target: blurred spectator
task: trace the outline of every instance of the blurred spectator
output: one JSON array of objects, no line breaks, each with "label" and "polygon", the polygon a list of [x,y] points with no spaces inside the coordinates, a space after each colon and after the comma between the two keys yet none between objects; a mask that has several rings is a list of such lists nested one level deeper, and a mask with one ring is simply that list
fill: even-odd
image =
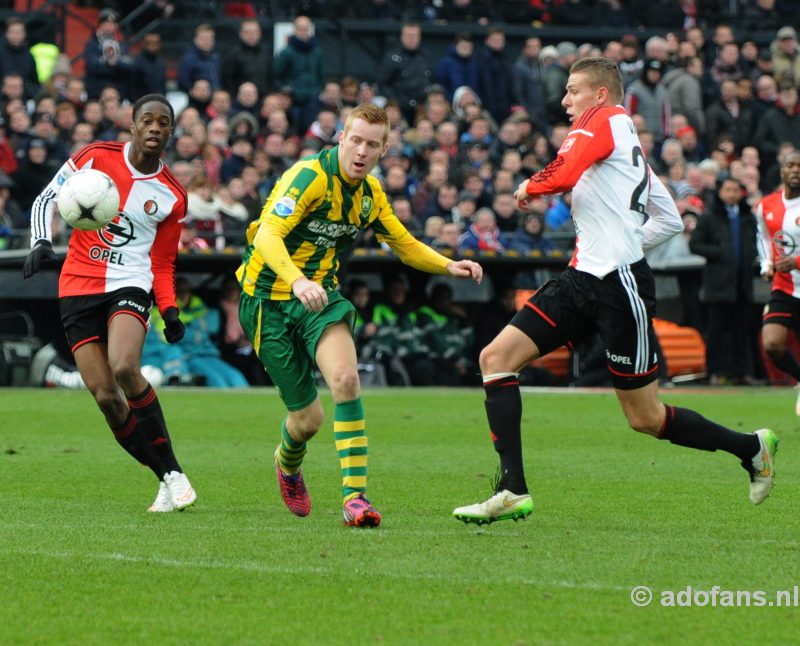
[{"label": "blurred spectator", "polygon": [[245,81],[238,87],[235,98],[232,103],[230,113],[232,117],[240,113],[248,113],[256,119],[259,112],[259,96],[257,86],[253,82]]},{"label": "blurred spectator", "polygon": [[84,52],[84,59],[86,67],[85,78],[86,92],[90,98],[98,98],[104,87],[111,85],[116,88],[122,98],[130,98],[130,85],[133,68],[133,62],[129,55],[127,46],[123,43],[118,28],[119,17],[116,11],[112,9],[103,9],[99,15],[99,24],[94,37],[87,42]]},{"label": "blurred spectator", "polygon": [[443,217],[436,215],[432,215],[424,222],[423,241],[427,244],[432,245],[433,241],[439,236],[441,229],[445,222]]},{"label": "blurred spectator", "polygon": [[[228,182],[227,187],[223,183],[218,190],[218,195],[223,224],[223,231],[227,245],[243,247],[245,242],[245,234],[249,220],[257,217],[263,204],[258,193],[252,194],[241,177],[234,177]],[[246,166],[243,172],[248,171]]]},{"label": "blurred spectator", "polygon": [[234,277],[228,277],[223,281],[220,293],[219,308],[221,315],[221,320],[219,338],[219,344],[222,360],[239,370],[245,377],[251,386],[262,386],[270,383],[262,363],[257,356],[252,345],[244,333],[239,321],[238,309],[241,292],[241,288]]},{"label": "blurred spectator", "polygon": [[338,142],[339,136],[338,121],[336,112],[327,109],[323,109],[318,113],[317,117],[309,127],[305,135],[303,142],[304,147],[311,148],[318,152],[323,149],[333,147]]},{"label": "blurred spectator", "polygon": [[444,182],[437,190],[433,198],[421,215],[420,219],[423,223],[429,218],[433,216],[440,216],[446,221],[453,221],[453,210],[457,203],[458,189],[456,185],[450,182]]},{"label": "blurred spectator", "polygon": [[313,23],[308,17],[300,15],[294,20],[294,33],[289,39],[287,44],[278,54],[274,62],[275,81],[278,86],[286,88],[290,91],[293,99],[292,114],[292,123],[303,133],[310,123],[305,120],[305,110],[310,100],[321,90],[323,85],[322,70],[322,53],[313,34]]},{"label": "blurred spectator", "polygon": [[798,39],[796,30],[790,26],[785,26],[778,30],[775,41],[772,43],[771,48],[774,70],[774,77],[779,84],[784,80],[791,81],[796,87],[800,82],[800,52],[798,52]]},{"label": "blurred spectator", "polygon": [[459,192],[456,205],[452,211],[452,220],[459,226],[459,230],[467,225],[472,219],[477,209],[478,198],[470,191],[465,189]]},{"label": "blurred spectator", "polygon": [[197,80],[202,79],[208,81],[211,92],[221,88],[221,62],[219,53],[215,49],[215,30],[210,24],[199,24],[195,29],[192,44],[180,60],[177,79],[178,87],[188,94]]},{"label": "blurred spectator", "polygon": [[675,135],[679,142],[682,148],[682,157],[689,163],[699,163],[704,157],[704,150],[700,145],[698,139],[697,134],[694,128],[690,126],[684,126],[676,131]]},{"label": "blurred spectator", "polygon": [[192,293],[191,283],[184,278],[178,277],[175,282],[176,300],[181,312],[181,319],[186,327],[185,335],[181,340],[171,345],[167,344],[163,337],[164,323],[155,307],[151,313],[151,339],[146,342],[149,364],[158,366],[167,376],[188,377],[195,375],[203,376],[206,386],[218,388],[245,387],[248,383],[243,374],[237,369],[223,360],[215,339],[220,333],[220,311],[207,307],[200,297]]},{"label": "blurred spectator", "polygon": [[729,42],[721,46],[718,57],[710,68],[711,78],[718,87],[723,80],[730,80],[737,81],[744,77],[744,71],[740,65],[739,48],[735,42]]},{"label": "blurred spectator", "polygon": [[348,298],[355,308],[355,319],[353,329],[353,334],[359,359],[366,359],[365,349],[377,331],[377,327],[373,321],[373,305],[369,288],[366,283],[358,279],[351,279],[347,286]]},{"label": "blurred spectator", "polygon": [[699,79],[687,71],[687,66],[691,62],[691,58],[680,61],[679,65],[668,70],[663,76],[663,85],[667,92],[667,96],[672,114],[679,113],[686,115],[690,125],[698,132],[702,134],[705,130],[705,117],[703,106],[702,88]]},{"label": "blurred spectator", "polygon": [[473,222],[459,240],[459,251],[481,251],[499,253],[504,252],[508,246],[504,235],[497,226],[494,212],[488,208],[480,208],[475,214]]},{"label": "blurred spectator", "polygon": [[[247,164],[242,170],[240,178],[242,185],[242,192],[241,196],[235,188],[236,196],[231,195],[234,201],[241,203],[247,211],[247,221],[258,219],[265,201],[261,198],[258,187],[263,178],[253,164]],[[244,241],[244,227],[240,227],[241,218],[236,218],[238,222],[235,227],[241,230],[242,236],[240,241]],[[225,193],[221,188],[220,192],[223,197]],[[225,223],[225,217],[222,222]]]},{"label": "blurred spectator", "polygon": [[25,85],[25,96],[30,97],[36,96],[39,86],[39,80],[35,61],[26,42],[27,36],[25,24],[22,19],[12,16],[6,20],[5,38],[0,45],[0,77],[12,73],[20,75]]},{"label": "blurred spectator", "polygon": [[559,43],[556,48],[558,55],[557,61],[545,69],[545,105],[549,123],[554,124],[565,119],[565,113],[561,102],[564,96],[565,88],[571,66],[577,59],[577,49],[573,42],[565,41]]},{"label": "blurred spectator", "polygon": [[656,59],[651,58],[646,60],[639,80],[633,82],[626,90],[624,101],[624,105],[629,114],[640,114],[644,119],[647,129],[652,132],[657,142],[667,134],[670,115],[670,105],[666,90],[662,82],[665,67],[664,63]]},{"label": "blurred spectator", "polygon": [[458,33],[455,38],[455,43],[449,47],[445,55],[439,62],[436,68],[436,82],[441,85],[444,90],[446,99],[452,102],[455,90],[462,86],[468,86],[479,95],[479,74],[477,62],[474,56],[474,46],[471,36],[465,33]]},{"label": "blurred spectator", "polygon": [[220,171],[220,178],[223,183],[227,183],[231,178],[240,176],[245,165],[251,162],[254,147],[251,139],[244,135],[237,134],[232,136],[230,140],[230,156],[223,161]]},{"label": "blurred spectator", "polygon": [[775,9],[775,0],[750,0],[742,9],[742,23],[745,29],[753,31],[772,31],[777,30],[782,21],[781,17]]},{"label": "blurred spectator", "polygon": [[391,204],[396,216],[411,234],[418,238],[422,236],[424,232],[422,222],[413,215],[410,202],[408,198],[403,196],[398,196],[392,200]]},{"label": "blurred spectator", "polygon": [[257,19],[247,19],[240,22],[237,43],[223,56],[222,69],[222,85],[232,96],[244,82],[254,82],[260,96],[265,96],[271,86],[271,74],[272,56],[267,43],[263,41],[261,27]]},{"label": "blurred spectator", "polygon": [[547,207],[547,201],[541,198],[536,200],[537,204],[532,211],[524,214],[521,219],[520,225],[511,240],[510,249],[519,253],[526,254],[537,252],[544,254],[549,253],[555,249],[553,243],[544,237],[545,219],[544,213]]},{"label": "blurred spectator", "polygon": [[421,45],[421,29],[418,23],[406,23],[400,28],[400,45],[386,53],[378,69],[378,81],[381,91],[387,99],[392,99],[398,102],[404,117],[409,124],[414,123],[418,109],[425,99],[425,90],[432,83],[433,71],[432,61],[429,54]]},{"label": "blurred spectator", "polygon": [[753,120],[752,104],[739,102],[737,85],[735,81],[729,79],[723,81],[720,87],[720,98],[706,109],[706,140],[712,147],[721,134],[727,134],[733,137],[737,150],[750,143],[754,125]]},{"label": "blurred spectator", "polygon": [[470,359],[474,337],[474,331],[468,323],[467,310],[454,302],[452,289],[447,283],[439,282],[432,287],[428,303],[420,307],[416,313],[416,322],[421,331],[422,343],[427,349],[426,356],[417,360],[409,372],[414,385],[432,386],[436,385],[453,386],[473,384],[477,381],[476,368]]},{"label": "blurred spectator", "polygon": [[572,193],[569,191],[558,196],[547,210],[545,217],[546,229],[550,231],[573,231],[573,226],[571,216],[571,205]]},{"label": "blurred spectator", "polygon": [[753,369],[750,353],[750,323],[753,298],[753,268],[756,258],[756,223],[750,208],[745,199],[742,185],[736,179],[722,180],[714,204],[700,219],[690,241],[690,251],[706,258],[700,299],[707,306],[708,322],[704,335],[707,347],[707,364],[712,384],[730,383],[751,378]]},{"label": "blurred spectator", "polygon": [[545,106],[545,70],[539,59],[539,55],[541,51],[541,40],[537,37],[526,38],[524,46],[512,69],[512,103],[523,106],[531,117],[539,130],[545,130],[548,124]]},{"label": "blurred spectator", "polygon": [[56,161],[49,158],[47,143],[42,139],[34,138],[19,152],[22,154],[16,171],[12,176],[15,186],[14,196],[25,213],[29,213],[34,200],[49,182],[64,160]]},{"label": "blurred spectator", "polygon": [[639,48],[640,46],[638,38],[632,34],[625,34],[621,40],[623,58],[619,65],[620,71],[623,81],[623,86],[626,90],[633,82],[640,79],[644,65],[644,61],[640,56]]},{"label": "blurred spectator", "polygon": [[16,171],[18,164],[16,157],[15,152],[6,136],[6,126],[4,121],[0,117],[0,170],[9,175],[13,174]]},{"label": "blurred spectator", "polygon": [[197,233],[196,237],[205,242],[208,247],[219,250],[225,246],[222,230],[222,218],[219,201],[209,180],[205,176],[201,175],[194,178],[187,187],[187,209],[186,222],[192,225]]},{"label": "blurred spectator", "polygon": [[166,95],[166,63],[161,53],[162,44],[160,35],[156,32],[149,32],[142,37],[140,53],[134,58],[131,79],[131,97],[136,98],[153,93]]},{"label": "blurred spectator", "polygon": [[338,117],[340,111],[342,107],[341,84],[336,78],[326,79],[321,90],[321,91],[310,99],[306,108],[304,118],[306,123],[310,123],[317,119],[319,112],[326,110],[333,112]]},{"label": "blurred spectator", "polygon": [[484,105],[496,122],[500,123],[509,115],[511,104],[511,65],[506,59],[506,40],[504,31],[498,27],[492,27],[488,31],[484,41],[484,47],[475,55],[478,71],[478,94],[483,100]]},{"label": "blurred spectator", "polygon": [[778,97],[777,85],[773,77],[767,74],[762,74],[756,80],[756,95],[753,102],[753,120],[754,124],[758,124],[763,116],[770,108],[774,107]]},{"label": "blurred spectator", "polygon": [[424,360],[427,350],[421,341],[421,332],[416,323],[416,314],[415,309],[409,298],[408,289],[403,276],[394,276],[385,281],[384,295],[374,307],[372,313],[372,321],[375,327],[375,333],[370,341],[362,350],[362,359],[380,362],[384,367],[389,385],[399,385],[408,386],[412,383],[409,374],[418,360]]},{"label": "blurred spectator", "polygon": [[517,207],[516,200],[512,194],[508,192],[498,192],[493,195],[492,202],[492,210],[495,215],[497,225],[500,231],[508,236],[513,234],[519,228],[520,219]]},{"label": "blurred spectator", "polygon": [[205,116],[210,119],[221,117],[227,119],[231,116],[232,100],[230,93],[225,90],[217,89],[211,93],[211,98],[209,104],[206,108],[206,112]]},{"label": "blurred spectator", "polygon": [[770,160],[776,160],[779,146],[785,142],[791,143],[795,148],[800,148],[800,105],[798,105],[798,91],[791,80],[783,80],[780,86],[779,96],[774,107],[767,111],[759,122],[752,140],[756,143],[762,159],[765,163],[765,172],[769,171],[775,163],[774,161],[770,164]]},{"label": "blurred spectator", "polygon": [[178,246],[178,250],[191,252],[200,251],[207,251],[211,248],[206,240],[198,236],[196,220],[184,220],[184,223],[181,232]]},{"label": "blurred spectator", "polygon": [[459,244],[459,239],[461,232],[459,225],[453,222],[446,222],[441,224],[438,233],[431,243],[431,245],[434,249],[447,255],[453,256],[458,252]]}]

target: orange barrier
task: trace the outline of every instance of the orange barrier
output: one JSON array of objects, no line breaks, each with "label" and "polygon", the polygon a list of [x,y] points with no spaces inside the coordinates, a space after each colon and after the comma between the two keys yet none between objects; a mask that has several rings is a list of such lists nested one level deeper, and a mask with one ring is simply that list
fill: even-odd
[{"label": "orange barrier", "polygon": [[706,348],[700,333],[694,328],[680,326],[671,322],[655,318],[654,327],[665,359],[668,377],[673,377],[677,375],[695,374],[705,372],[706,368]]}]

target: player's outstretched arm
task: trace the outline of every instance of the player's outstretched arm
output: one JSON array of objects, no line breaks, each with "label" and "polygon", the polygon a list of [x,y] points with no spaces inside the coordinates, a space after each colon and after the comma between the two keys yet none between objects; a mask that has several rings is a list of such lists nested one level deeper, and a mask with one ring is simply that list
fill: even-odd
[{"label": "player's outstretched arm", "polygon": [[468,278],[472,278],[476,283],[480,284],[483,276],[483,268],[477,263],[470,260],[460,260],[449,262],[446,267],[448,274],[455,277]]}]

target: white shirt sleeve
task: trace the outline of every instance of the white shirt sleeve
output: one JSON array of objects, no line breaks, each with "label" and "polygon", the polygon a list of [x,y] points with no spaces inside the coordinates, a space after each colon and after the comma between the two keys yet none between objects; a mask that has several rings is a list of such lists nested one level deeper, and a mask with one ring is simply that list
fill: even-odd
[{"label": "white shirt sleeve", "polygon": [[758,232],[756,237],[758,254],[760,261],[760,272],[762,276],[766,274],[774,267],[773,250],[771,237],[763,215],[762,203],[759,201],[755,214]]},{"label": "white shirt sleeve", "polygon": [[683,223],[674,201],[664,185],[655,173],[649,168],[650,178],[650,189],[647,203],[645,208],[648,218],[643,227],[643,251],[647,251],[684,231]]},{"label": "white shirt sleeve", "polygon": [[33,202],[31,209],[31,248],[40,240],[52,241],[52,221],[55,204],[61,185],[76,171],[72,160],[68,160]]}]

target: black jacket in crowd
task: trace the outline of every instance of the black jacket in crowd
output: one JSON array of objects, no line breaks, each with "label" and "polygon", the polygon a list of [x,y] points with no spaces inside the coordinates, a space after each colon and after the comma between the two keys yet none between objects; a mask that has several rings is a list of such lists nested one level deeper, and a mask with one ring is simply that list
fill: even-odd
[{"label": "black jacket in crowd", "polygon": [[387,98],[397,100],[403,110],[414,110],[423,103],[427,87],[432,83],[433,71],[433,65],[429,55],[422,47],[412,51],[400,46],[386,54],[379,69],[379,89]]},{"label": "black jacket in crowd", "polygon": [[270,90],[272,71],[272,54],[267,44],[263,42],[252,47],[239,40],[231,50],[229,54],[223,56],[222,81],[225,89],[230,93],[235,98],[239,87],[243,82],[254,82],[258,88],[260,97],[264,97]]},{"label": "black jacket in crowd", "polygon": [[701,216],[691,238],[689,246],[692,253],[705,257],[707,262],[703,272],[703,279],[700,295],[701,301],[707,303],[736,303],[745,298],[748,303],[753,300],[753,284],[755,261],[757,256],[756,239],[756,220],[745,199],[739,202],[740,236],[740,264],[736,266],[731,227],[725,206],[717,196],[709,210]]}]

